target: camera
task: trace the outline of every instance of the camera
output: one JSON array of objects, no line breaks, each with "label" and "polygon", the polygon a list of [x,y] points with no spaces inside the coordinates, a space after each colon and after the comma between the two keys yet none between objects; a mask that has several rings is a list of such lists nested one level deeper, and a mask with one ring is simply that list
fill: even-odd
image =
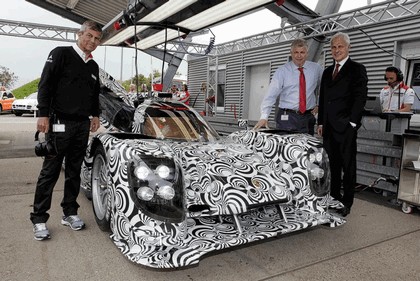
[{"label": "camera", "polygon": [[35,145],[35,153],[37,156],[46,157],[52,157],[57,155],[57,151],[56,146],[54,140],[50,137],[44,141],[43,142],[39,141],[39,131],[38,130],[35,134],[35,141],[39,142]]}]

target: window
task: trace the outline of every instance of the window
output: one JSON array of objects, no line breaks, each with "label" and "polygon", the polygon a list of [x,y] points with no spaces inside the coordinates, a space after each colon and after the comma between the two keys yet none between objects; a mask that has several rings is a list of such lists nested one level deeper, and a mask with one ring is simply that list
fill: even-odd
[{"label": "window", "polygon": [[210,67],[209,76],[209,96],[214,96],[216,97],[215,102],[215,111],[218,112],[224,112],[225,102],[225,95],[226,73],[226,65],[218,65]]},{"label": "window", "polygon": [[225,94],[226,74],[226,69],[222,69],[221,71],[219,68],[218,72],[217,77],[217,87],[216,106],[216,111],[218,111],[222,112],[224,111],[225,101]]}]

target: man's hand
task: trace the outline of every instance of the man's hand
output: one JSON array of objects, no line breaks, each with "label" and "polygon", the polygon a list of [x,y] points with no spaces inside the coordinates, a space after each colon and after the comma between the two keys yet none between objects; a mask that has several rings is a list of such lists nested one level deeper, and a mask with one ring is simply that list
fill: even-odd
[{"label": "man's hand", "polygon": [[318,113],[318,106],[315,106],[311,112],[314,116],[315,115]]},{"label": "man's hand", "polygon": [[41,132],[42,133],[48,133],[49,129],[49,117],[39,117],[37,121],[37,131]]},{"label": "man's hand", "polygon": [[100,126],[99,117],[93,117],[90,122],[90,131],[92,132],[96,132],[99,128]]},{"label": "man's hand", "polygon": [[253,129],[256,130],[261,129],[259,128],[266,127],[264,128],[269,129],[268,124],[268,120],[266,119],[260,119],[256,125],[255,125]]},{"label": "man's hand", "polygon": [[317,128],[317,134],[322,137],[323,133],[323,126],[321,125],[320,124]]}]

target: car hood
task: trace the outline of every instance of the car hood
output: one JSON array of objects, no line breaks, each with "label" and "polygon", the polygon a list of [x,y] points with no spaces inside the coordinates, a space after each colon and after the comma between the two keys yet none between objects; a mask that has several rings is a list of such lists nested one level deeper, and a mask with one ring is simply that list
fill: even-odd
[{"label": "car hood", "polygon": [[18,99],[13,102],[13,105],[27,105],[36,106],[37,104],[37,100],[35,99]]},{"label": "car hood", "polygon": [[[297,192],[308,185],[307,156],[308,150],[315,146],[320,146],[320,142],[315,138],[305,134],[277,135],[251,131],[239,131],[219,140],[211,142],[179,142],[171,140],[145,139],[119,139],[119,135],[107,134],[102,134],[98,136],[108,152],[112,151],[110,158],[125,162],[138,157],[160,157],[173,158],[182,171],[185,200],[185,205],[190,217],[245,213],[255,208],[275,204],[292,204],[292,200]],[[114,153],[118,154],[117,158]]]},{"label": "car hood", "polygon": [[222,140],[217,142],[205,143],[186,143],[173,145],[176,157],[182,166],[186,192],[186,206],[189,211],[190,216],[233,214],[243,213],[257,207],[275,203],[288,203],[291,199],[291,192],[293,185],[290,175],[272,160],[260,153],[255,152],[252,148],[231,140]]}]

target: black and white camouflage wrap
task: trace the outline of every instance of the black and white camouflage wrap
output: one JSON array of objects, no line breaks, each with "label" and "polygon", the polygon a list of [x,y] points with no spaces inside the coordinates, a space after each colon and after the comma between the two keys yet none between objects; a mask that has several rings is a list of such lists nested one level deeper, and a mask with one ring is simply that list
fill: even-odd
[{"label": "black and white camouflage wrap", "polygon": [[[265,239],[320,225],[335,227],[345,223],[344,219],[329,212],[332,202],[339,203],[329,196],[316,196],[309,187],[307,151],[312,147],[320,147],[319,141],[314,137],[302,134],[278,135],[249,130],[236,132],[218,140],[207,142],[188,142],[154,139],[125,139],[110,133],[102,133],[95,136],[90,144],[100,143],[106,153],[111,197],[111,239],[126,257],[133,262],[155,268],[174,268],[197,264],[203,255],[216,251]],[[185,201],[185,220],[177,223],[164,222],[150,217],[137,208],[130,195],[128,163],[133,158],[145,155],[159,157],[163,156],[173,159],[182,171]],[[82,188],[88,191],[91,187],[92,151],[90,145],[82,169]],[[139,133],[145,118],[145,108],[152,103],[148,100],[137,108],[134,116],[133,131]],[[193,206],[207,206],[206,211],[191,211]]]}]

